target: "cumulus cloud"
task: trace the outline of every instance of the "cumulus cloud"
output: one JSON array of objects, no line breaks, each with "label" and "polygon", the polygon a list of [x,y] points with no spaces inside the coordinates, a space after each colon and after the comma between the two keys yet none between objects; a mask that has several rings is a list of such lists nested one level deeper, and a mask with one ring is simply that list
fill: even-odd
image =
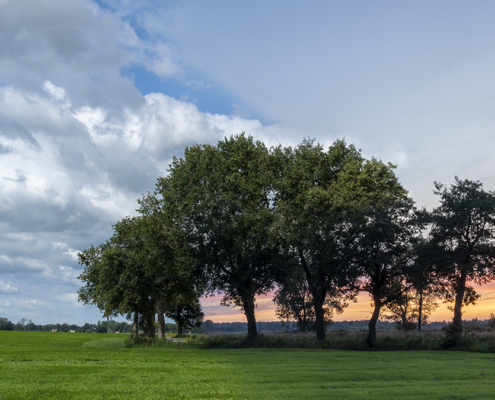
[{"label": "cumulus cloud", "polygon": [[75,101],[95,103],[102,102],[117,104],[125,102],[139,102],[139,95],[132,82],[120,76],[119,70],[122,66],[143,58],[142,45],[130,26],[112,14],[105,12],[88,0],[76,0],[69,2],[62,0],[48,0],[33,2],[26,0],[10,0],[0,4],[0,45],[2,52],[0,59],[0,80],[27,90],[36,90],[46,80],[65,87],[69,87]]},{"label": "cumulus cloud", "polygon": [[[245,132],[271,145],[278,145],[281,133],[280,126],[265,126],[235,105],[233,116],[203,112],[194,104],[159,92],[142,96],[131,79],[120,74],[124,66],[140,65],[164,79],[177,78],[184,84],[197,89],[208,84],[187,77],[175,46],[153,27],[154,22],[145,18],[137,3],[108,2],[109,7],[103,9],[90,0],[42,0],[33,3],[27,0],[0,0],[0,160],[0,294],[17,294],[13,307],[29,315],[28,307],[41,316],[44,309],[56,307],[59,315],[64,315],[64,308],[80,308],[75,292],[81,284],[77,278],[82,268],[77,262],[77,253],[112,236],[112,224],[128,215],[134,215],[140,195],[153,189],[157,177],[165,175],[173,156],[180,156],[185,146],[197,143],[211,143],[230,135]],[[135,12],[149,36],[146,41],[137,36],[127,17],[130,11]]]},{"label": "cumulus cloud", "polygon": [[[0,137],[0,144],[5,147],[11,146],[14,150],[2,156],[0,162],[2,183],[0,190],[3,200],[0,204],[0,210],[9,217],[3,222],[15,220],[15,226],[30,231],[58,231],[65,229],[79,230],[102,220],[115,220],[132,213],[136,198],[141,193],[152,188],[156,177],[166,173],[166,164],[187,145],[214,141],[244,131],[255,136],[264,137],[271,128],[265,128],[256,120],[247,120],[236,116],[214,115],[202,112],[193,104],[176,100],[163,94],[156,93],[145,96],[142,106],[135,110],[127,109],[118,117],[112,117],[104,107],[76,107],[46,99],[34,93],[26,93],[10,87],[2,87],[0,91],[0,109],[6,110],[23,129]],[[60,97],[64,89],[51,87]],[[32,146],[31,137],[35,140],[38,146]]]},{"label": "cumulus cloud", "polygon": [[[233,116],[204,113],[191,103],[180,101],[161,93],[154,93],[144,96],[137,107],[131,104],[117,112],[115,107],[103,102],[95,105],[73,101],[73,91],[46,78],[35,91],[11,84],[0,86],[0,123],[0,145],[4,150],[0,157],[0,273],[10,276],[13,282],[24,282],[22,293],[39,292],[39,298],[19,301],[15,306],[21,309],[46,307],[52,294],[37,288],[38,283],[44,286],[55,285],[61,290],[75,290],[81,283],[76,279],[82,269],[77,263],[77,253],[91,244],[99,244],[111,235],[111,225],[126,216],[135,214],[136,200],[142,193],[153,189],[157,177],[167,173],[166,169],[173,156],[181,154],[185,146],[197,143],[215,142],[225,136],[245,132],[261,139],[270,137],[279,128],[263,126],[259,121]],[[81,308],[70,293],[60,298],[68,308]],[[17,286],[9,283],[5,288],[11,292]]]}]

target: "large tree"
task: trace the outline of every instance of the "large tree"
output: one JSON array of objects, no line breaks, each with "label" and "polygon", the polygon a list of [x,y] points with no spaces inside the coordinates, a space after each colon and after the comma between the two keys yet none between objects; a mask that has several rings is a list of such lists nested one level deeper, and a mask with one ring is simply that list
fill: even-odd
[{"label": "large tree", "polygon": [[364,166],[362,177],[362,184],[371,195],[362,201],[358,200],[355,208],[356,214],[349,225],[347,246],[347,255],[351,259],[362,280],[360,289],[369,293],[372,299],[373,311],[369,322],[368,345],[373,348],[376,340],[376,324],[380,316],[381,309],[386,305],[400,298],[407,289],[413,285],[406,283],[412,263],[411,245],[421,226],[414,214],[414,204],[396,178],[391,165],[387,166],[373,160]]},{"label": "large tree", "polygon": [[233,304],[242,308],[247,318],[249,339],[257,335],[255,312],[255,296],[266,293],[273,288],[274,277],[278,264],[277,249],[270,237],[273,218],[272,185],[273,177],[270,167],[270,153],[263,143],[242,134],[221,140],[217,145],[196,145],[186,149],[184,157],[173,161],[167,177],[159,179],[155,198],[161,198],[163,211],[174,216],[174,222],[184,232],[188,242],[195,251],[195,257],[202,266],[209,293],[220,292],[224,294],[222,305]]},{"label": "large tree", "polygon": [[440,206],[434,209],[431,215],[432,226],[430,233],[430,240],[440,248],[440,255],[437,259],[439,273],[446,285],[448,297],[454,301],[453,333],[456,338],[462,333],[462,306],[474,302],[477,298],[475,291],[467,282],[472,281],[481,285],[495,278],[495,245],[494,241],[495,223],[495,193],[491,191],[485,191],[480,181],[461,180],[455,176],[455,182],[449,187],[440,183],[435,182],[435,194],[440,195]]},{"label": "large tree", "polygon": [[[128,217],[114,225],[114,235],[106,243],[96,247],[92,246],[79,254],[79,262],[86,267],[79,278],[86,284],[79,291],[79,300],[87,304],[95,304],[103,311],[105,316],[125,315],[129,318],[134,314],[134,332],[137,333],[137,324],[141,325],[146,335],[153,338],[155,331],[155,316],[157,304],[165,303],[164,299],[177,297],[182,291],[189,291],[193,282],[190,265],[187,257],[179,258],[174,242],[164,234],[160,221],[144,217]],[[165,328],[159,324],[159,332],[162,336]]]},{"label": "large tree", "polygon": [[278,148],[274,153],[278,173],[276,185],[277,224],[275,230],[281,238],[280,242],[293,264],[303,271],[311,294],[315,312],[315,329],[319,340],[325,339],[324,305],[328,297],[335,299],[339,297],[343,300],[351,299],[358,288],[357,280],[364,272],[355,266],[353,254],[348,251],[354,237],[363,233],[355,228],[363,227],[371,209],[377,204],[382,204],[394,193],[402,195],[406,193],[398,183],[393,171],[393,167],[375,159],[365,160],[353,146],[349,146],[342,140],[336,141],[326,152],[322,146],[311,140],[305,140],[295,148]]},{"label": "large tree", "polygon": [[293,148],[278,147],[274,152],[275,171],[277,172],[275,202],[277,209],[277,217],[274,232],[279,236],[279,240],[287,258],[286,275],[290,275],[289,270],[293,268],[299,268],[306,280],[315,315],[314,327],[319,340],[325,339],[325,306],[328,297],[335,298],[351,295],[348,284],[357,278],[347,266],[342,256],[343,250],[342,235],[346,228],[345,223],[346,218],[342,187],[340,180],[343,171],[351,165],[358,166],[364,161],[358,151],[341,140],[336,142],[325,151],[323,147],[312,140],[304,140],[300,145]]}]

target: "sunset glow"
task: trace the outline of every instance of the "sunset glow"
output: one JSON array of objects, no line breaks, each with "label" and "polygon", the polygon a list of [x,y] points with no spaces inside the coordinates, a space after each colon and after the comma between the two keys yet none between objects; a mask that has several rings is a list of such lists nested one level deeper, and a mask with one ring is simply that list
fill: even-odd
[{"label": "sunset glow", "polygon": [[[206,318],[215,322],[246,322],[245,316],[239,308],[231,306],[227,307],[220,305],[221,296],[213,296],[215,297],[202,298],[201,301]],[[495,313],[495,281],[480,287],[475,285],[475,288],[482,296],[477,305],[473,306],[464,307],[464,319],[488,319],[491,313]],[[343,314],[339,315],[334,318],[335,321],[353,320],[359,320],[368,319],[371,315],[371,302],[368,294],[362,292],[358,297],[357,302],[349,305]],[[257,297],[257,308],[256,317],[258,321],[276,321],[275,310],[272,292],[269,295]],[[446,308],[450,305],[439,302],[439,308],[432,314],[430,321],[450,321],[452,317],[452,312]]]}]

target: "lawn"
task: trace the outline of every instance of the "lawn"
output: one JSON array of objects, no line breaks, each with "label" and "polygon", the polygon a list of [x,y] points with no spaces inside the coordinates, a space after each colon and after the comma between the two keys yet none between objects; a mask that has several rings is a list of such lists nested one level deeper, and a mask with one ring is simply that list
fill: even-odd
[{"label": "lawn", "polygon": [[369,352],[303,349],[256,349],[214,350],[186,348],[123,348],[123,336],[103,334],[12,332],[0,331],[0,399],[194,399],[371,399],[375,398],[412,399],[495,399],[495,354],[438,351],[386,352]]}]

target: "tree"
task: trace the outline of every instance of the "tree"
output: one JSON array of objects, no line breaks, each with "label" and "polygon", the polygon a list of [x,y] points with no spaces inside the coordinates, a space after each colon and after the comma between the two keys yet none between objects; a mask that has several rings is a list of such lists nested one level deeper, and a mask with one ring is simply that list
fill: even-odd
[{"label": "tree", "polygon": [[14,325],[11,321],[6,318],[0,317],[0,330],[6,330],[10,331],[14,330]]},{"label": "tree", "polygon": [[202,325],[201,324],[201,328],[205,330],[205,332],[212,332],[214,328],[214,324],[213,321],[209,320],[204,321]]},{"label": "tree", "polygon": [[[157,303],[163,304],[166,300],[175,298],[181,291],[190,290],[194,281],[191,268],[191,261],[180,238],[171,235],[157,215],[123,219],[114,226],[114,234],[110,240],[97,247],[93,246],[79,254],[79,262],[86,267],[79,278],[87,284],[79,290],[79,300],[87,304],[95,304],[104,312],[104,316],[125,315],[129,318],[134,314],[134,334],[137,334],[137,324],[142,326],[147,337],[155,336],[155,316]],[[160,325],[159,333],[164,334],[164,326]]]},{"label": "tree", "polygon": [[25,318],[21,318],[17,324],[17,330],[24,331],[27,323],[28,323],[28,320]]},{"label": "tree", "polygon": [[345,301],[354,295],[349,285],[357,278],[342,257],[344,249],[342,238],[346,231],[347,205],[343,198],[344,193],[341,179],[346,168],[357,168],[362,164],[363,160],[358,151],[341,140],[337,141],[326,151],[312,140],[305,140],[295,148],[276,148],[274,154],[277,176],[274,201],[277,207],[277,219],[274,228],[287,258],[285,275],[291,274],[287,271],[294,267],[304,274],[313,305],[315,330],[319,340],[325,339],[325,307],[328,298],[334,299],[341,298],[340,305],[345,306]]},{"label": "tree", "polygon": [[439,294],[432,291],[418,290],[413,288],[409,288],[401,292],[400,296],[383,306],[383,311],[390,314],[383,316],[383,319],[396,322],[399,328],[404,331],[415,329],[421,330],[421,325],[428,323],[428,318],[434,310],[438,307],[437,301]]},{"label": "tree", "polygon": [[201,310],[201,306],[198,297],[184,301],[189,299],[180,299],[174,307],[167,310],[166,315],[167,317],[172,319],[176,322],[178,331],[178,335],[182,335],[184,329],[190,329],[195,327],[199,328],[203,323],[204,314]]},{"label": "tree", "polygon": [[[307,281],[304,276],[295,276],[286,279],[279,287],[275,293],[274,300],[276,307],[275,313],[278,318],[284,321],[296,321],[298,329],[300,332],[316,331],[316,318],[312,294]],[[335,313],[341,313],[346,305],[341,296],[334,298],[327,296],[323,308],[325,328],[332,323],[331,319]]]},{"label": "tree", "polygon": [[278,250],[270,238],[273,215],[272,189],[273,175],[270,169],[270,154],[265,145],[241,134],[219,142],[216,146],[208,145],[196,145],[186,149],[184,158],[174,160],[169,170],[170,176],[159,178],[155,198],[162,197],[162,211],[173,216],[173,221],[185,234],[188,243],[195,251],[195,256],[202,267],[209,293],[219,292],[224,294],[222,305],[233,304],[242,308],[246,316],[248,324],[248,338],[257,336],[255,312],[255,296],[267,293],[273,286]]},{"label": "tree", "polygon": [[[149,331],[149,315],[154,308],[154,304],[150,303],[149,294],[149,287],[146,283],[145,269],[131,250],[108,242],[96,247],[92,246],[79,254],[79,262],[86,267],[79,277],[85,284],[79,291],[79,300],[86,304],[96,305],[103,313],[104,317],[123,315],[129,317],[134,313],[135,331],[137,330],[137,325],[140,321],[146,327],[145,332],[149,336],[155,333]],[[139,322],[139,316],[143,316]]]},{"label": "tree", "polygon": [[430,239],[439,249],[439,254],[437,258],[438,272],[444,282],[446,290],[446,299],[454,302],[452,331],[454,338],[458,339],[462,332],[462,307],[475,302],[479,296],[472,287],[468,285],[469,280],[481,285],[495,278],[495,248],[494,244],[495,212],[495,193],[491,191],[485,191],[480,181],[462,180],[455,176],[455,182],[449,187],[440,183],[435,182],[435,194],[440,195],[440,206],[434,209],[431,214],[432,225],[430,233]]},{"label": "tree", "polygon": [[138,201],[140,205],[139,212],[148,222],[148,228],[146,232],[147,251],[161,261],[162,271],[161,282],[163,286],[155,298],[156,311],[158,318],[158,337],[162,338],[166,332],[165,313],[169,310],[173,310],[180,298],[187,303],[201,296],[204,287],[202,274],[197,261],[194,257],[192,250],[187,242],[183,231],[176,226],[171,215],[166,207],[162,207],[161,201],[153,194],[149,193]]},{"label": "tree", "polygon": [[[416,305],[415,312],[417,319],[417,329],[421,330],[423,324],[427,323],[428,318],[437,307],[436,300],[440,298],[444,288],[439,278],[435,262],[438,257],[438,247],[432,242],[421,237],[417,237],[413,241],[412,249],[413,261],[412,267],[409,270],[408,280],[412,285],[415,290],[413,300]],[[428,214],[424,209],[417,213],[419,219],[425,222],[428,220]]]},{"label": "tree", "polygon": [[418,234],[421,225],[414,217],[414,204],[398,181],[393,172],[391,164],[387,167],[373,160],[365,166],[368,171],[362,178],[368,181],[370,197],[356,206],[357,216],[351,221],[348,232],[347,253],[363,280],[359,290],[368,292],[372,299],[373,312],[368,325],[369,329],[367,340],[368,346],[373,347],[376,341],[376,324],[380,316],[381,309],[401,297],[411,284],[404,285],[411,269],[411,246],[413,237]]},{"label": "tree", "polygon": [[492,313],[491,312],[490,317],[487,324],[490,328],[495,328],[495,315]]},{"label": "tree", "polygon": [[[363,269],[357,268],[354,254],[349,251],[349,247],[358,244],[353,242],[355,238],[363,235],[363,227],[369,230],[372,225],[366,226],[372,217],[370,210],[376,210],[376,204],[383,204],[394,195],[405,196],[405,191],[398,183],[393,171],[393,167],[375,159],[365,160],[353,146],[347,146],[344,140],[338,140],[325,152],[322,147],[310,140],[306,140],[295,149],[279,147],[275,153],[278,164],[278,176],[275,201],[277,206],[277,230],[282,238],[284,249],[296,265],[303,270],[310,289],[314,307],[317,338],[321,340],[325,338],[323,306],[328,296],[333,299],[342,298],[342,304],[353,298],[359,286],[357,282],[361,275],[368,276]],[[362,252],[361,243],[355,248],[355,252]]]}]

